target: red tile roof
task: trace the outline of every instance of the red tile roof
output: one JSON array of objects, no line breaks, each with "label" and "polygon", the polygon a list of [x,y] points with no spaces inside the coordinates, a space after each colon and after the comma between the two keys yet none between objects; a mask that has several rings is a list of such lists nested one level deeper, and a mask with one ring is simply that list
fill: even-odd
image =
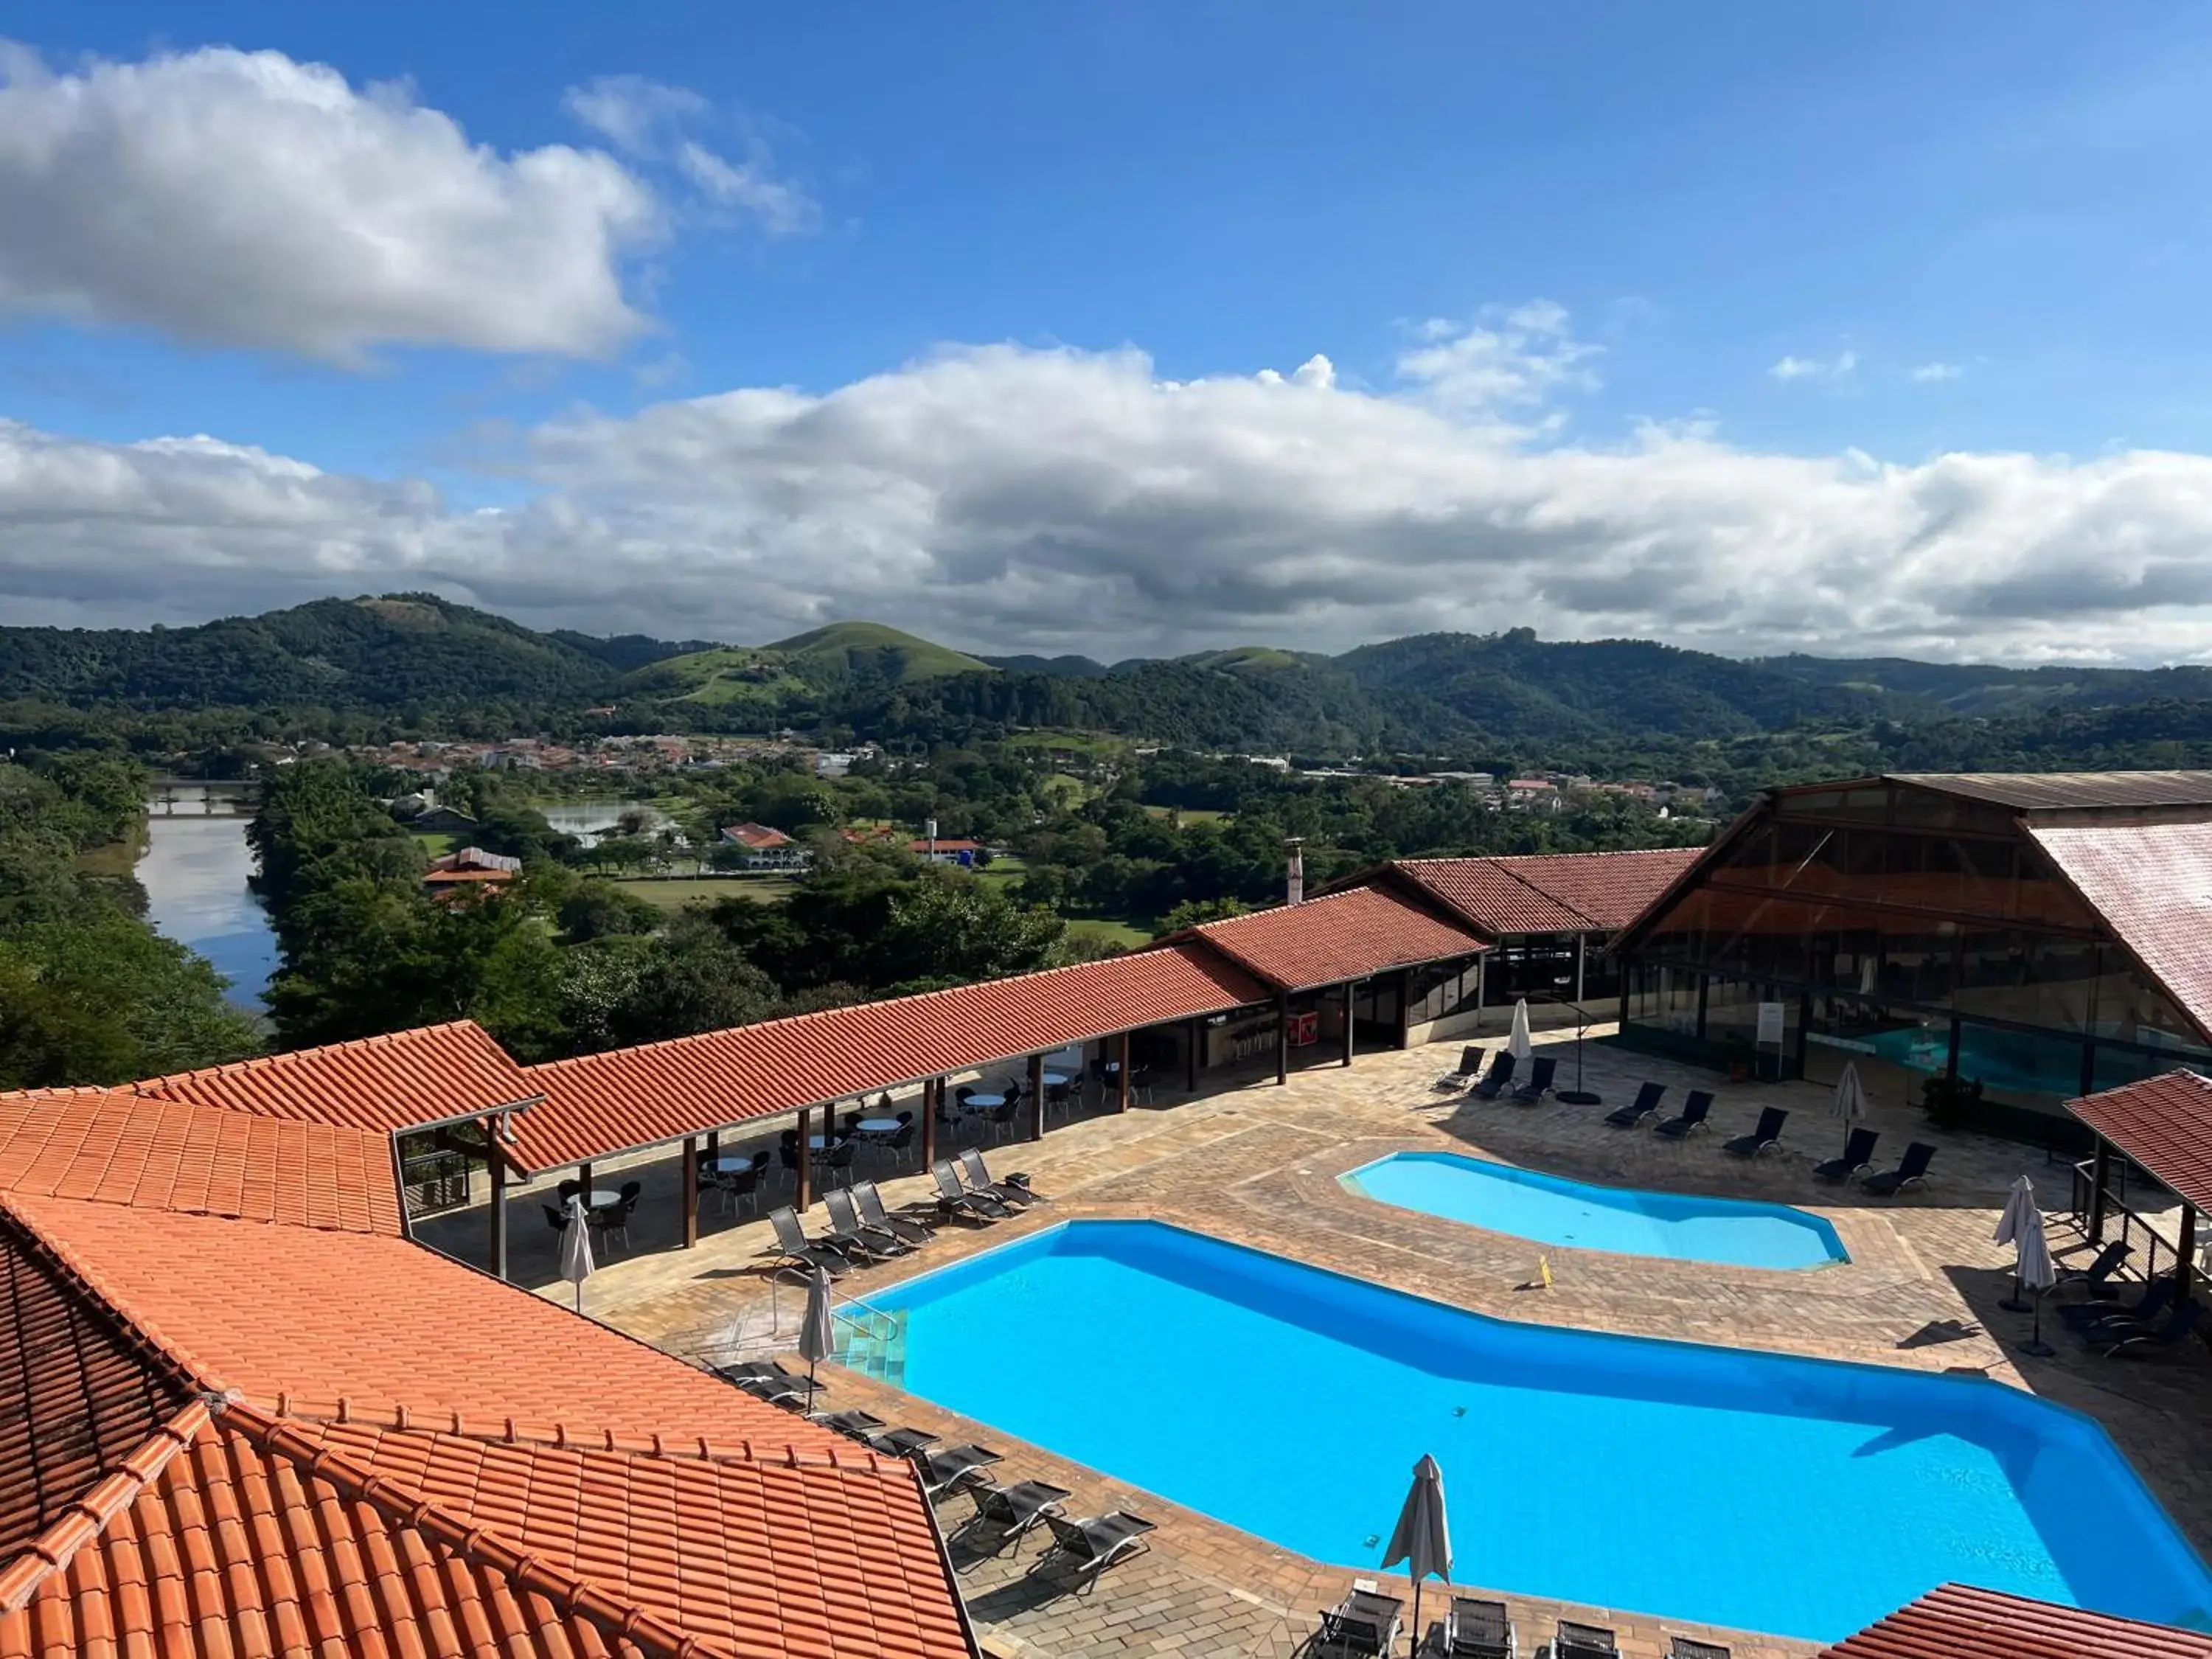
[{"label": "red tile roof", "polygon": [[793,837],[777,829],[751,821],[723,828],[720,833],[723,838],[757,850],[764,850],[793,844]]},{"label": "red tile roof", "polygon": [[2189,1071],[2179,1070],[2069,1102],[2068,1110],[2184,1199],[2201,1210],[2212,1211],[2212,1081]]},{"label": "red tile roof", "polygon": [[1820,1659],[2212,1659],[2212,1635],[2153,1625],[1956,1584],[1940,1587],[1861,1632],[1825,1650]]},{"label": "red tile roof", "polygon": [[1238,969],[1201,949],[1185,946],[1144,951],[1092,963],[533,1066],[522,1075],[544,1102],[518,1119],[515,1152],[532,1171],[696,1133],[754,1118],[1169,1021],[1220,1012],[1267,999],[1272,994]]},{"label": "red tile roof", "polygon": [[1492,939],[1522,934],[1586,932],[1593,928],[1592,920],[1513,872],[1499,860],[1484,858],[1399,860],[1388,868],[1408,879]]},{"label": "red tile roof", "polygon": [[1672,848],[1589,854],[1396,860],[1389,867],[1446,904],[1486,935],[1596,931],[1612,933],[1624,928],[1698,859],[1700,848]]},{"label": "red tile roof", "polygon": [[463,1020],[151,1079],[132,1085],[136,1093],[273,1116],[386,1131],[449,1121],[529,1100],[534,1091],[520,1067],[478,1024]]},{"label": "red tile roof", "polygon": [[1390,969],[1469,955],[1487,948],[1481,938],[1403,897],[1379,887],[1365,886],[1202,925],[1179,937],[1199,940],[1281,990],[1303,990],[1358,979]]},{"label": "red tile roof", "polygon": [[2027,833],[2208,1039],[2212,1039],[2212,957],[2203,943],[2212,933],[2212,823],[2123,823],[2043,826],[2027,823]]},{"label": "red tile roof", "polygon": [[[2027,811],[2109,808],[2145,808],[2166,806],[2212,806],[2212,771],[2142,770],[2030,774],[1886,774],[1883,780]],[[1814,787],[1833,788],[1848,785],[1826,784]]]}]

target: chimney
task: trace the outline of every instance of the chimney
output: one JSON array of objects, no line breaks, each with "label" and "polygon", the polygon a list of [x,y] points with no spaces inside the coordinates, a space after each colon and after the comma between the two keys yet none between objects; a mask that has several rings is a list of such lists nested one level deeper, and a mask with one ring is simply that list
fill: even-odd
[{"label": "chimney", "polygon": [[1287,902],[1294,906],[1302,903],[1304,895],[1304,878],[1303,860],[1303,837],[1287,837],[1288,860]]}]

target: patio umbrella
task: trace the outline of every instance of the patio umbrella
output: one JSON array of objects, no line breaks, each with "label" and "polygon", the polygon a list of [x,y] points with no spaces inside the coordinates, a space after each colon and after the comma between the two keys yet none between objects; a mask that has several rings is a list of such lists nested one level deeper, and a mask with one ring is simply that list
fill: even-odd
[{"label": "patio umbrella", "polygon": [[1864,1092],[1856,1072],[1855,1062],[1847,1062],[1840,1077],[1832,1103],[1832,1115],[1848,1124],[1865,1116],[1867,1108]]},{"label": "patio umbrella", "polygon": [[1516,1000],[1507,1050],[1515,1057],[1516,1064],[1526,1062],[1530,1057],[1532,1048],[1527,1000],[1523,998]]},{"label": "patio umbrella", "polygon": [[1432,1456],[1425,1455],[1414,1468],[1413,1481],[1382,1565],[1387,1568],[1403,1559],[1413,1582],[1414,1599],[1412,1651],[1418,1655],[1425,1632],[1420,1616],[1420,1595],[1425,1579],[1432,1574],[1450,1583],[1451,1553],[1441,1470]]},{"label": "patio umbrella", "polygon": [[581,1195],[569,1199],[568,1206],[569,1219],[561,1236],[561,1277],[574,1285],[575,1309],[580,1314],[582,1284],[595,1270],[588,1232],[588,1222]]},{"label": "patio umbrella", "polygon": [[[2040,1234],[2040,1217],[2030,1178],[2023,1173],[2015,1179],[1993,1234],[1994,1243],[2017,1243],[2032,1224]],[[2014,1291],[1999,1304],[2011,1311],[2027,1311],[2029,1307],[2023,1297],[2021,1284],[2017,1273]]]},{"label": "patio umbrella", "polygon": [[799,1337],[798,1352],[809,1364],[808,1407],[811,1410],[817,1387],[816,1369],[821,1360],[833,1356],[834,1339],[830,1279],[824,1269],[816,1266],[809,1280],[806,1306]]},{"label": "patio umbrella", "polygon": [[2022,1351],[2038,1357],[2050,1357],[2055,1351],[2040,1339],[2040,1307],[2043,1293],[2057,1283],[2057,1272],[2049,1249],[2040,1212],[2031,1203],[2017,1236],[2016,1270],[2019,1285],[2034,1293],[2034,1322],[2031,1340]]}]

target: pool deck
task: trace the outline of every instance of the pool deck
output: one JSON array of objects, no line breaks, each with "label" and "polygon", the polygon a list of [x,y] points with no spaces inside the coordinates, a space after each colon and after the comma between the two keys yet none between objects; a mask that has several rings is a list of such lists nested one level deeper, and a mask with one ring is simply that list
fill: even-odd
[{"label": "pool deck", "polygon": [[[1351,1070],[1328,1064],[1186,1100],[1169,1091],[1125,1115],[1092,1114],[992,1155],[994,1167],[1026,1170],[1057,1202],[986,1230],[945,1227],[921,1255],[848,1274],[839,1290],[866,1299],[872,1288],[1073,1217],[1152,1217],[1454,1304],[1509,1318],[1930,1370],[1979,1371],[2098,1418],[2199,1552],[2212,1553],[2212,1360],[2195,1344],[2177,1358],[2134,1364],[2096,1358],[2051,1318],[2054,1359],[2022,1356],[2029,1317],[2002,1310],[2010,1251],[1990,1238],[2011,1181],[2028,1173],[2047,1208],[2064,1198],[2068,1171],[2033,1149],[1984,1137],[1934,1132],[1901,1101],[1869,1103],[1887,1168],[1914,1138],[1939,1146],[1928,1186],[1891,1201],[1814,1182],[1808,1169],[1841,1144],[1824,1089],[1804,1084],[1732,1085],[1680,1064],[1593,1043],[1584,1050],[1589,1085],[1606,1097],[1600,1108],[1458,1102],[1431,1088],[1457,1055],[1456,1044],[1362,1056]],[[1354,1574],[1298,1557],[867,1378],[826,1365],[823,1401],[1001,1449],[1006,1479],[1042,1479],[1073,1490],[1071,1513],[1132,1508],[1161,1522],[1151,1552],[1112,1569],[1087,1595],[1024,1574],[1038,1544],[993,1561],[954,1553],[986,1650],[1009,1656],[1157,1654],[1285,1656],[1299,1649]],[[1793,1203],[1829,1218],[1852,1256],[1848,1265],[1787,1273],[1554,1249],[1551,1289],[1536,1288],[1538,1246],[1364,1199],[1338,1185],[1338,1175],[1400,1149],[1458,1150],[1589,1181]],[[758,1257],[769,1243],[764,1222],[711,1219],[697,1250],[672,1250],[641,1228],[637,1253],[610,1261],[586,1288],[594,1316],[687,1358],[762,1354],[795,1341],[797,1291],[783,1289],[779,1330]],[[1508,1600],[1531,1659],[1562,1614],[1614,1627],[1626,1659],[1662,1659],[1674,1633],[1726,1643],[1738,1659],[1796,1659],[1819,1644],[1707,1629],[1631,1610],[1566,1607],[1483,1589],[1480,1562],[1462,1560],[1462,1589]],[[1679,1143],[1604,1125],[1601,1115],[1646,1079],[1716,1091],[1712,1132]],[[1163,1411],[1233,1355],[1132,1353],[1133,1385],[1159,1389]],[[1783,1149],[1748,1164],[1719,1150],[1770,1103],[1791,1109]],[[515,1276],[563,1302],[548,1236],[523,1231],[518,1212]],[[2087,1259],[2067,1223],[2054,1217],[2052,1246],[2065,1265]],[[424,1237],[461,1249],[466,1217],[424,1224]],[[644,1211],[671,1179],[666,1158],[635,1161],[648,1182]],[[891,1203],[921,1196],[924,1181],[884,1180]],[[956,1498],[941,1512],[949,1534],[970,1508]],[[1446,1592],[1431,1584],[1423,1616],[1440,1620]],[[1316,1449],[1316,1501],[1326,1501],[1326,1449]]]}]

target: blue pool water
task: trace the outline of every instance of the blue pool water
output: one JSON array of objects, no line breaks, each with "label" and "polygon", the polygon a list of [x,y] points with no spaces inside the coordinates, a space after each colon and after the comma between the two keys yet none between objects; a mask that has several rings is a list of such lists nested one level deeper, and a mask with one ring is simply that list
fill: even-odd
[{"label": "blue pool water", "polygon": [[1850,1259],[1831,1224],[1819,1216],[1782,1205],[1596,1186],[1456,1154],[1401,1152],[1340,1177],[1346,1187],[1379,1201],[1547,1244],[1755,1267],[1792,1269],[1825,1267]]},{"label": "blue pool water", "polygon": [[2212,1578],[2104,1434],[2087,1418],[1990,1382],[1492,1320],[1152,1222],[1073,1222],[887,1289],[874,1304],[904,1311],[903,1386],[942,1405],[1314,1559],[1356,1569],[1376,1567],[1417,1458],[1432,1453],[1443,1468],[1459,1582],[1822,1641],[1837,1638],[1952,1579],[2149,1620],[2204,1625]]}]

